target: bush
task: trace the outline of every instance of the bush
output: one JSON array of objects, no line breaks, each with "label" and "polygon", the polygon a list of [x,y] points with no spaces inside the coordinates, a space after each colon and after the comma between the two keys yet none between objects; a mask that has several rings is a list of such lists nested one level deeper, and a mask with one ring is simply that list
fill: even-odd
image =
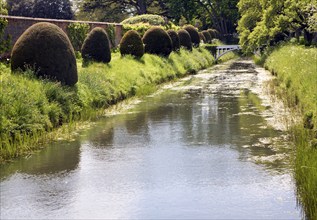
[{"label": "bush", "polygon": [[[8,23],[8,21],[4,18],[0,18],[0,54],[4,52],[8,51],[8,50],[10,46],[10,38],[8,36],[4,36],[4,31]],[[0,14],[7,15],[7,12],[6,5],[5,1],[1,0],[0,1]]]},{"label": "bush", "polygon": [[205,36],[200,32],[199,33],[200,41],[204,41],[202,42],[207,43]]},{"label": "bush", "polygon": [[66,34],[57,26],[53,24],[45,22],[41,22],[36,24],[35,24],[29,28],[22,34],[13,47],[11,58],[11,68],[13,72],[19,69],[23,71],[29,68],[32,68],[37,76],[53,79],[59,81],[63,84],[70,85],[74,85],[78,80],[76,61],[74,50]]},{"label": "bush", "polygon": [[124,35],[120,42],[120,51],[121,55],[132,55],[138,58],[141,58],[144,54],[144,46],[142,40],[140,36],[137,31],[131,30]]},{"label": "bush", "polygon": [[89,32],[90,27],[89,24],[85,23],[72,23],[68,25],[67,30],[68,35],[71,42],[75,50],[76,51],[80,51],[84,41],[86,37]]},{"label": "bush", "polygon": [[209,29],[206,31],[208,31],[212,39],[215,38],[219,38],[219,32],[217,30],[213,29]]},{"label": "bush", "polygon": [[186,30],[182,29],[178,31],[178,34],[180,42],[180,46],[182,46],[186,49],[191,51],[192,49],[192,43],[191,38],[189,34]]},{"label": "bush", "polygon": [[172,43],[171,39],[167,33],[161,28],[157,27],[153,27],[147,31],[144,35],[143,40],[144,45],[145,43],[145,52],[147,53],[165,56],[168,57],[169,55],[172,51]]},{"label": "bush", "polygon": [[206,43],[211,43],[212,39],[212,38],[208,31],[204,30],[203,32],[202,30],[202,33],[204,36],[206,40]]},{"label": "bush", "polygon": [[194,47],[198,47],[200,43],[200,39],[199,34],[197,30],[194,26],[190,25],[186,25],[184,28],[189,34],[191,38],[191,41]]},{"label": "bush", "polygon": [[180,47],[180,41],[178,35],[176,31],[170,29],[170,30],[167,31],[167,32],[171,39],[172,43],[173,51],[179,51]]},{"label": "bush", "polygon": [[120,23],[123,24],[131,24],[146,23],[150,25],[157,25],[155,26],[162,25],[162,26],[166,25],[167,22],[165,20],[162,16],[150,14],[142,14],[144,15],[140,15],[136,16],[126,19]]},{"label": "bush", "polygon": [[107,63],[111,62],[111,57],[110,44],[108,36],[105,30],[99,27],[96,27],[89,33],[84,42],[82,48],[82,56],[85,64],[86,62],[93,61]]}]

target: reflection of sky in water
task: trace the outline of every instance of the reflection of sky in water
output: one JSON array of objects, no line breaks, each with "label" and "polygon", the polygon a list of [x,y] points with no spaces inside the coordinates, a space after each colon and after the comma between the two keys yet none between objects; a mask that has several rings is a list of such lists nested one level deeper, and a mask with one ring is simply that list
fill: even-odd
[{"label": "reflection of sky in water", "polygon": [[[281,133],[266,127],[264,119],[259,116],[257,108],[243,95],[235,96],[216,94],[194,94],[185,96],[181,93],[171,94],[167,93],[150,99],[136,107],[131,114],[119,115],[105,119],[97,124],[96,127],[83,133],[80,139],[70,144],[57,143],[28,159],[22,159],[1,169],[7,177],[1,180],[1,217],[28,218],[90,218],[150,219],[157,218],[248,218],[253,219],[300,218],[299,212],[296,208],[293,183],[289,174],[288,163],[276,161],[258,165],[249,160],[258,156],[264,157],[276,154],[275,150],[254,144],[261,138],[279,137]],[[249,114],[240,114],[242,110]]]}]

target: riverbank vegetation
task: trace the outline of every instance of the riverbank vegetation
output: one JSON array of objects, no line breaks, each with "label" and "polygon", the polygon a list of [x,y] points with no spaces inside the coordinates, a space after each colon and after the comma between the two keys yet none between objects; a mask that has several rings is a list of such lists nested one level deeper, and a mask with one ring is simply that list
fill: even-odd
[{"label": "riverbank vegetation", "polygon": [[294,162],[295,177],[300,204],[301,202],[305,214],[308,219],[317,219],[317,128],[317,48],[311,47],[306,47],[302,45],[287,43],[271,49],[271,51],[264,55],[261,61],[268,70],[277,76],[274,88],[276,94],[280,95],[289,107],[293,108],[297,108],[302,116],[302,121],[298,124],[290,128],[296,148]]},{"label": "riverbank vegetation", "polygon": [[27,70],[24,74],[12,74],[9,67],[2,64],[0,69],[1,83],[1,92],[0,101],[1,105],[0,116],[1,123],[0,130],[1,137],[0,162],[22,155],[26,152],[30,151],[33,147],[32,143],[39,141],[44,134],[57,128],[66,123],[70,123],[74,121],[84,120],[96,114],[96,111],[103,109],[123,99],[136,95],[145,95],[155,90],[156,85],[190,73],[194,73],[201,69],[211,66],[214,60],[210,53],[206,50],[202,48],[194,48],[192,52],[182,49],[178,52],[172,52],[168,58],[164,58],[159,56],[146,54],[140,59],[136,59],[131,56],[127,56],[121,57],[120,53],[113,53],[111,63],[107,64],[97,63],[92,63],[86,67],[82,67],[82,59],[77,60],[78,70],[78,82],[75,86],[71,87],[64,86],[59,83],[46,80],[40,80],[35,77],[31,70]]}]

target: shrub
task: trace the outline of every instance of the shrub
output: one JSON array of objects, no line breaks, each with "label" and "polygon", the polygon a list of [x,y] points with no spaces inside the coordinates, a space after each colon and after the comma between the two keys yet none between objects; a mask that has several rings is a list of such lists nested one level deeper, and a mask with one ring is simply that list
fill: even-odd
[{"label": "shrub", "polygon": [[74,50],[66,34],[57,26],[53,24],[45,22],[40,22],[30,27],[22,34],[13,47],[11,58],[11,67],[12,71],[19,69],[24,71],[29,68],[32,68],[37,76],[53,79],[59,81],[63,84],[70,85],[74,85],[78,80],[76,61]]},{"label": "shrub", "polygon": [[180,47],[180,41],[178,35],[176,31],[170,29],[170,30],[167,31],[167,32],[171,39],[172,43],[173,51],[179,51]]},{"label": "shrub", "polygon": [[141,58],[144,54],[144,46],[142,40],[140,36],[137,31],[131,30],[124,35],[120,42],[120,51],[121,55],[127,55],[129,54],[134,56],[138,58]]},{"label": "shrub", "polygon": [[76,51],[80,51],[84,41],[86,37],[89,32],[90,27],[89,24],[85,23],[72,23],[68,25],[67,30],[68,35],[71,42],[75,50]]},{"label": "shrub", "polygon": [[189,34],[186,30],[182,29],[178,31],[178,34],[180,42],[180,46],[182,46],[186,49],[191,51],[192,49],[192,43],[191,38]]},{"label": "shrub", "polygon": [[[10,40],[9,36],[4,36],[4,31],[8,23],[8,21],[4,18],[0,18],[0,54],[4,52],[8,51],[8,50],[10,46]],[[6,5],[5,1],[1,0],[0,1],[0,14],[7,15],[7,12]]]},{"label": "shrub", "polygon": [[199,33],[200,41],[204,41],[202,42],[207,43],[205,36],[200,32]]},{"label": "shrub", "polygon": [[123,24],[133,24],[144,23],[148,23],[150,25],[166,25],[166,21],[165,20],[162,16],[150,14],[142,14],[144,15],[140,15],[136,16],[126,19],[120,23]]},{"label": "shrub", "polygon": [[204,36],[206,40],[206,43],[211,43],[212,39],[211,36],[208,31],[204,30],[203,32],[202,30],[202,33]]},{"label": "shrub", "polygon": [[143,40],[144,45],[145,43],[145,52],[147,53],[165,56],[168,57],[169,55],[172,51],[172,43],[171,39],[167,33],[161,28],[157,27],[153,27],[147,31],[144,35]]},{"label": "shrub", "polygon": [[189,34],[191,38],[191,41],[194,47],[198,47],[200,42],[200,39],[199,34],[197,30],[194,26],[190,25],[186,25],[184,28]]},{"label": "shrub", "polygon": [[206,31],[208,31],[212,39],[215,38],[219,38],[219,32],[217,30],[213,29],[209,29]]},{"label": "shrub", "polygon": [[84,62],[85,63],[89,61],[93,61],[100,62],[109,63],[111,59],[110,43],[109,40],[108,36],[105,30],[99,27],[96,27],[89,33],[84,42],[82,48],[82,55]]}]

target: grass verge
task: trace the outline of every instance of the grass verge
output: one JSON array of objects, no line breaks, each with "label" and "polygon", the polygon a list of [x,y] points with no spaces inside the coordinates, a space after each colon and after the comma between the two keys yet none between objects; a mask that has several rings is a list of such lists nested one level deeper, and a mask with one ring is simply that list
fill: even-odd
[{"label": "grass verge", "polygon": [[10,67],[0,64],[0,151],[0,163],[29,153],[38,148],[38,144],[53,137],[50,133],[63,125],[67,124],[71,126],[77,122],[83,120],[87,120],[101,115],[104,109],[116,103],[129,97],[146,95],[155,91],[157,85],[189,74],[194,74],[199,70],[209,67],[214,63],[214,59],[207,50],[200,48],[196,48],[191,52],[182,49],[179,53],[173,53],[167,58],[146,54],[141,59],[137,60],[129,56],[122,57],[119,53],[112,54],[112,60],[110,64],[93,63],[87,67],[82,67],[82,60],[78,60],[79,82],[73,87],[68,87],[46,80],[40,80],[36,79],[31,71],[19,74],[11,74]]},{"label": "grass verge", "polygon": [[293,107],[297,106],[303,118],[303,122],[291,129],[296,147],[294,164],[295,176],[299,201],[302,205],[307,219],[317,219],[317,48],[306,48],[302,46],[294,45],[281,45],[266,56],[264,66],[277,77],[277,94],[281,94],[288,106]]}]

